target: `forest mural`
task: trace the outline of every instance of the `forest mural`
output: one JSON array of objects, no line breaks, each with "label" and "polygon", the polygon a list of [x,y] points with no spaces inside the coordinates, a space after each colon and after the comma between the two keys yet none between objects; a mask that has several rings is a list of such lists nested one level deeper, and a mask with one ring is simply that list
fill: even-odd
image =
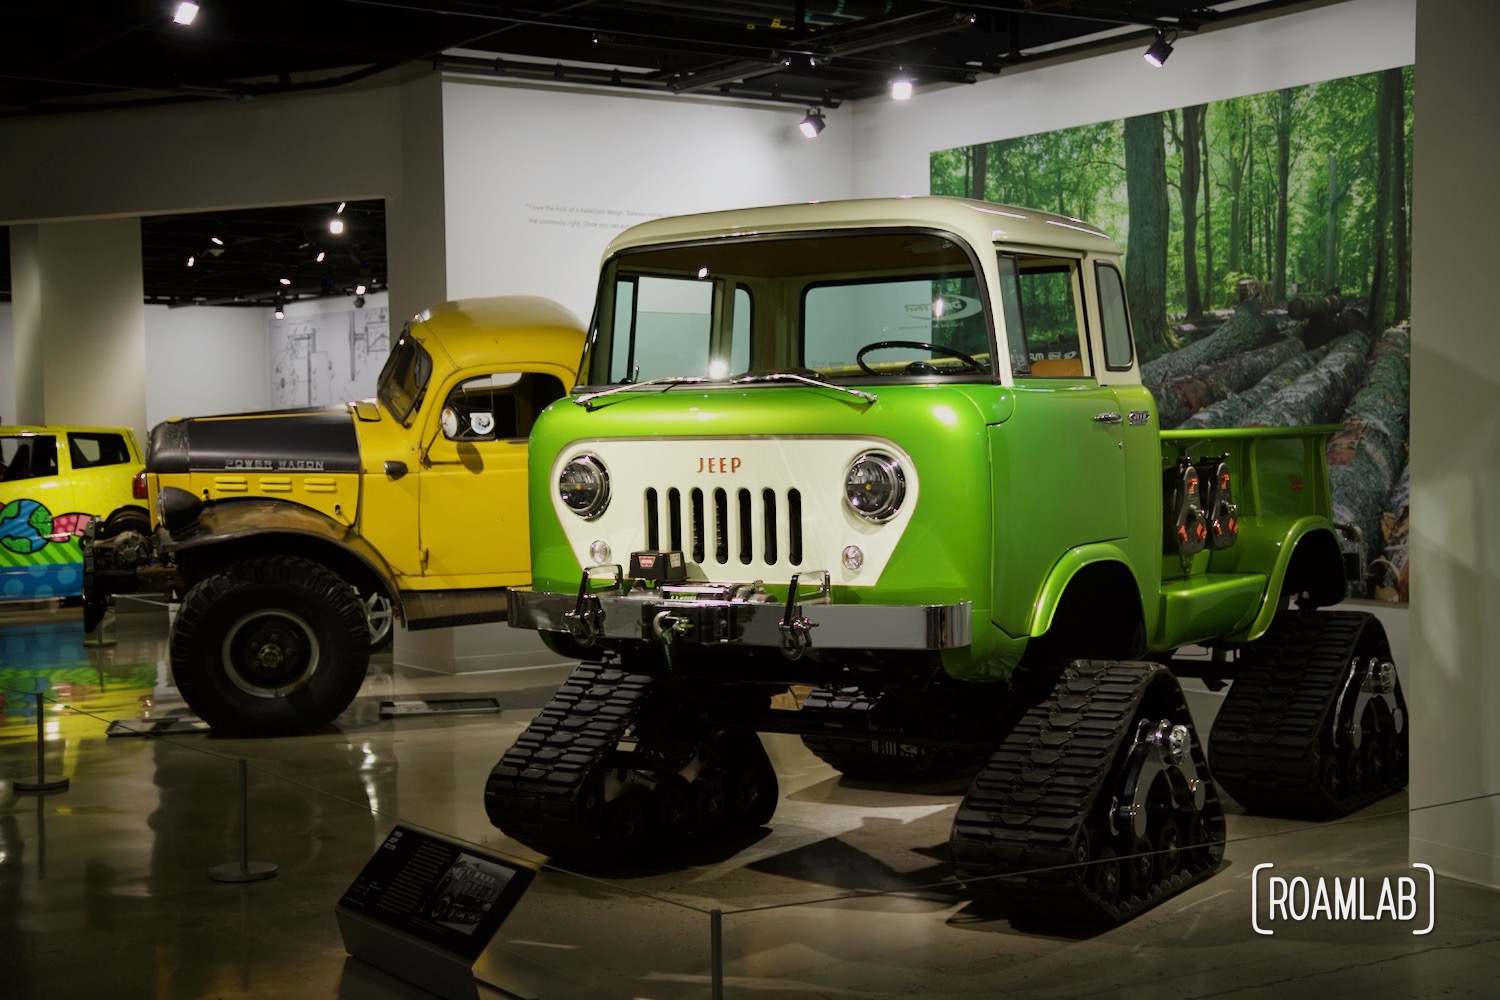
[{"label": "forest mural", "polygon": [[1143,380],[1157,397],[1162,428],[1343,423],[1328,452],[1336,519],[1363,529],[1365,571],[1354,595],[1397,601],[1408,600],[1407,561],[1410,215],[1413,72],[1405,67],[1102,123],[936,152],[931,156],[931,192],[1035,207],[1087,220],[1108,230],[1125,248],[1126,279]]}]

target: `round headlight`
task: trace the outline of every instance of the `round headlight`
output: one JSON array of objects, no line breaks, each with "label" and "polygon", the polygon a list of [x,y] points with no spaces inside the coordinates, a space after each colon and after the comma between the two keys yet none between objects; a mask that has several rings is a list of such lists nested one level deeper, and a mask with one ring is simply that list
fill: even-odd
[{"label": "round headlight", "polygon": [[846,475],[846,501],[855,512],[866,519],[878,522],[888,520],[897,513],[904,498],[905,482],[899,462],[892,456],[879,452],[866,452],[854,460]]},{"label": "round headlight", "polygon": [[586,519],[597,517],[607,506],[610,496],[608,472],[601,461],[591,454],[585,454],[571,460],[565,465],[559,477],[558,484],[559,495],[563,503],[576,514]]}]

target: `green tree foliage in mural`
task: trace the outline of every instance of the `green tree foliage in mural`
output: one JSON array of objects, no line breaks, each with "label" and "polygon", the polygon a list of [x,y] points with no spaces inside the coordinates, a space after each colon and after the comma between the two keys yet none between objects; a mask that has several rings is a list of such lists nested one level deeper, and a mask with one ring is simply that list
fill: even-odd
[{"label": "green tree foliage in mural", "polygon": [[1258,290],[1269,309],[1297,296],[1337,290],[1364,309],[1370,329],[1409,318],[1409,138],[1412,126],[1412,70],[1408,67],[1183,108],[1179,110],[939,151],[930,158],[932,193],[985,198],[1085,218],[1112,233],[1126,247],[1132,307],[1145,360],[1175,347],[1167,319],[1233,308],[1247,290]]}]

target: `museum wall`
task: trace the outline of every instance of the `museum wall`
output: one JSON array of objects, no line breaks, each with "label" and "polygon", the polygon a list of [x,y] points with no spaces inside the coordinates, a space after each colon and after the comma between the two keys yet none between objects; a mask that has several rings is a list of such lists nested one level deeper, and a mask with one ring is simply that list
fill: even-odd
[{"label": "museum wall", "polygon": [[147,370],[147,427],[171,417],[240,412],[268,408],[270,398],[268,366],[268,326],[271,310],[222,307],[171,308],[160,304],[145,306]]},{"label": "museum wall", "polygon": [[14,384],[10,374],[13,370],[13,351],[12,310],[10,302],[0,302],[0,373],[6,373],[0,379],[0,423],[16,423],[16,402]]},{"label": "museum wall", "polygon": [[802,137],[797,127],[806,110],[801,107],[734,104],[700,98],[648,97],[499,85],[487,80],[449,77],[443,95],[449,295],[455,297],[482,294],[538,294],[560,301],[585,321],[591,312],[598,261],[610,238],[626,226],[663,215],[849,196],[852,130],[849,115],[830,113],[828,127],[816,141]]},{"label": "museum wall", "polygon": [[1143,45],[1134,41],[1106,55],[993,77],[973,85],[923,91],[908,102],[863,101],[853,110],[853,194],[867,196],[929,193],[930,155],[935,151],[1159,111],[1410,64],[1413,60],[1414,0],[1351,0],[1225,30],[1182,36],[1165,66],[1153,69],[1141,56]]},{"label": "museum wall", "polygon": [[1493,725],[1500,692],[1494,657],[1500,638],[1500,430],[1500,356],[1489,299],[1495,231],[1500,228],[1500,207],[1493,198],[1494,166],[1500,159],[1500,134],[1494,110],[1500,99],[1500,71],[1492,52],[1500,32],[1500,8],[1490,0],[1420,0],[1416,30],[1417,61],[1413,236],[1412,445],[1412,574],[1420,583],[1412,604],[1412,660],[1418,681],[1409,697],[1415,734],[1437,734],[1413,743],[1410,830],[1412,860],[1429,860],[1439,871],[1500,887],[1500,731]]}]

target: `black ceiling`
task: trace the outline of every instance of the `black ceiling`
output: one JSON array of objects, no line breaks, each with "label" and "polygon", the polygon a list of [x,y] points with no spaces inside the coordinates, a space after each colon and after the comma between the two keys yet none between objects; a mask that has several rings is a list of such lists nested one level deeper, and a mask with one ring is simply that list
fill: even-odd
[{"label": "black ceiling", "polygon": [[[1206,27],[1316,4],[1319,0],[1244,0],[1206,4],[1195,0],[982,0],[966,4],[918,0],[698,0],[519,0],[200,0],[198,17],[189,27],[172,23],[178,0],[53,1],[0,3],[0,36],[8,40],[0,69],[0,119],[196,101],[237,100],[345,86],[399,68],[441,69],[664,93],[712,94],[824,107],[884,93],[899,68],[923,85],[969,83],[1036,60],[1134,40],[1144,47],[1156,28],[1187,34]],[[307,265],[303,244],[325,239],[333,205],[143,219],[147,301],[270,301],[282,268]],[[291,291],[303,295],[343,291],[355,284],[363,261],[378,282],[384,283],[383,206],[376,201],[348,208],[360,229],[329,266],[297,272]],[[9,298],[8,240],[0,240],[0,298]],[[228,245],[187,269],[185,256],[207,250],[214,234]]]}]

